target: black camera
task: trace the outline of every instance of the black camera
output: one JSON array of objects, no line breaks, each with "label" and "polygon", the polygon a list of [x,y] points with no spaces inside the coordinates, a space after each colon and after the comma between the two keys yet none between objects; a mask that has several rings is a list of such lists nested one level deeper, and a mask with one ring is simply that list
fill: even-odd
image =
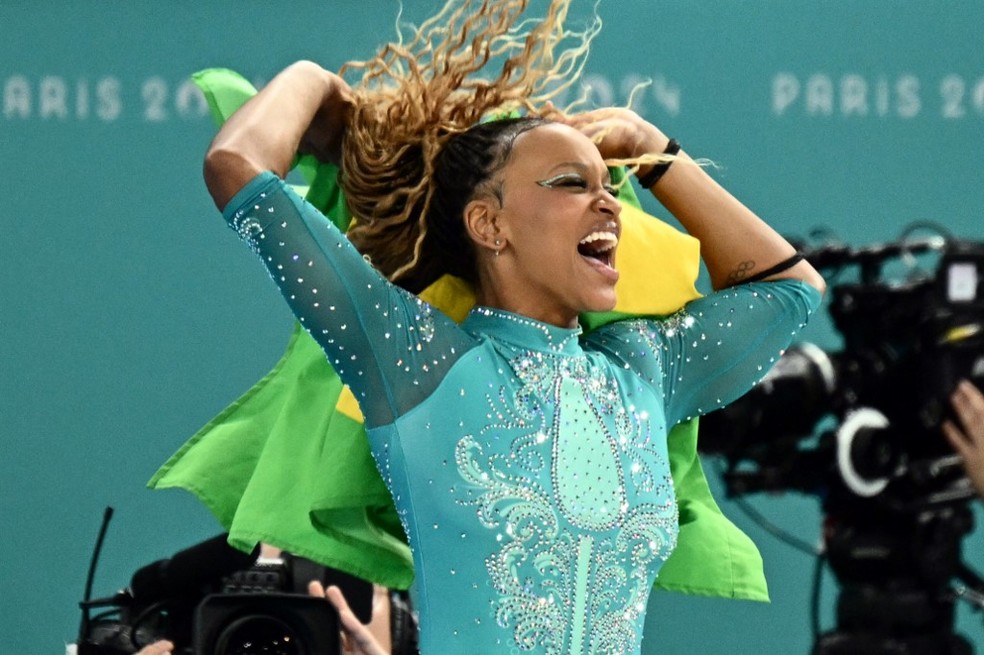
[{"label": "black camera", "polygon": [[[858,248],[827,247],[805,252],[807,260],[827,274],[832,321],[843,339],[843,349],[830,353],[809,342],[792,346],[754,389],[732,405],[701,418],[700,451],[724,456],[724,483],[730,497],[762,491],[798,491],[819,497],[824,513],[824,560],[829,564],[841,586],[837,607],[837,629],[816,637],[813,655],[970,655],[968,642],[953,632],[955,591],[949,586],[955,577],[979,589],[984,583],[961,562],[961,539],[972,531],[973,517],[967,502],[976,495],[960,461],[941,434],[941,423],[951,416],[949,399],[960,379],[968,379],[984,389],[984,243],[932,238]],[[885,276],[886,264],[901,259],[920,266],[920,259],[935,259],[933,270],[897,283]],[[856,281],[842,282],[840,276],[857,271]]]},{"label": "black camera", "polygon": [[[949,396],[964,377],[984,386],[984,243],[930,239],[854,249],[824,248],[805,254],[816,267],[838,275],[851,266],[860,270],[860,281],[830,284],[830,315],[844,342],[840,352],[828,352],[808,342],[792,346],[754,389],[735,403],[702,419],[700,437],[702,451],[724,455],[730,465],[725,477],[729,492],[735,495],[757,491],[796,490],[819,495],[874,498],[900,509],[969,498],[973,493],[939,427],[950,415]],[[902,282],[886,281],[881,273],[887,261],[933,251],[939,256],[934,273]],[[820,428],[822,432],[816,444],[804,446]]]},{"label": "black camera", "polygon": [[[78,655],[118,655],[134,653],[147,644],[166,638],[175,644],[175,652],[190,655],[334,655],[340,651],[338,615],[325,599],[308,596],[307,587],[311,580],[339,586],[359,620],[369,622],[372,611],[372,585],[366,581],[287,553],[275,558],[259,558],[259,546],[249,555],[231,547],[223,534],[139,569],[132,577],[130,586],[110,598],[83,601],[83,618],[77,650]],[[102,613],[90,618],[90,610],[101,608]]]}]

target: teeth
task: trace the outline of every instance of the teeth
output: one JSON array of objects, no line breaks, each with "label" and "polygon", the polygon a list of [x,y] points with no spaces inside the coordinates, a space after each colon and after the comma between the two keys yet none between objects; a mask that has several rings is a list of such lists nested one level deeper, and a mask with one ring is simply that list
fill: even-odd
[{"label": "teeth", "polygon": [[578,245],[586,245],[601,241],[607,242],[607,247],[604,248],[605,250],[613,248],[618,244],[618,238],[614,233],[606,231],[597,231],[590,234],[580,241]]}]

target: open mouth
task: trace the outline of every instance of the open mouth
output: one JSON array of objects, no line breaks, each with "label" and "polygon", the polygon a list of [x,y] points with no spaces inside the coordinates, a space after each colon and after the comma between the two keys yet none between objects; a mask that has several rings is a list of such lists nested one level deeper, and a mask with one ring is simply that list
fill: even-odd
[{"label": "open mouth", "polygon": [[613,268],[615,249],[618,243],[618,237],[615,233],[608,231],[595,231],[588,235],[578,243],[577,250],[581,256],[597,261],[610,268]]}]

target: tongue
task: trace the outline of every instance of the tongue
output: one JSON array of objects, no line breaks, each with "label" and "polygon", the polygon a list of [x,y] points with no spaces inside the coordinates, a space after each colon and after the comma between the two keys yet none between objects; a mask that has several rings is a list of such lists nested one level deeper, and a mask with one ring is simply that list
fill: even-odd
[{"label": "tongue", "polygon": [[603,253],[588,254],[580,253],[586,263],[596,271],[616,282],[619,276],[617,271],[612,267],[610,259]]}]

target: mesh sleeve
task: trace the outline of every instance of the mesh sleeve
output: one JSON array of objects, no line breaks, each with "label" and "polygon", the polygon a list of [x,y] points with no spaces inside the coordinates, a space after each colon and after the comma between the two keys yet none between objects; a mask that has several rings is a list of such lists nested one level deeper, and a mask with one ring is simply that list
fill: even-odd
[{"label": "mesh sleeve", "polygon": [[680,312],[662,320],[631,320],[613,324],[600,329],[588,337],[616,360],[637,372],[663,395],[669,425],[718,409],[744,394],[765,375],[819,305],[820,295],[814,288],[799,281],[781,280],[744,285],[712,294],[687,304]]},{"label": "mesh sleeve", "polygon": [[364,260],[343,234],[315,208],[301,199],[284,182],[271,173],[262,173],[232,198],[224,213],[226,220],[263,262],[298,320],[320,345],[342,381],[353,390],[369,427],[391,423],[431,394],[454,362],[474,343],[451,319],[410,293],[388,282]]}]

